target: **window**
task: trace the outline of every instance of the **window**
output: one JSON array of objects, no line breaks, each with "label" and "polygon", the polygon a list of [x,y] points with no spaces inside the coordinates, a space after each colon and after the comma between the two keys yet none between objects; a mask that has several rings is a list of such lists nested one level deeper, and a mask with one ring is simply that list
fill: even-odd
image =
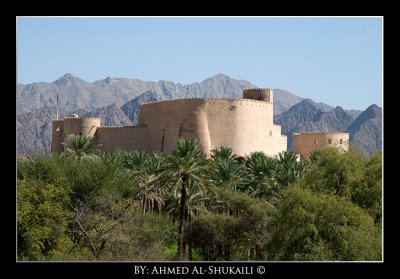
[{"label": "window", "polygon": [[270,131],[269,134],[269,136],[273,137],[272,136],[272,131]]},{"label": "window", "polygon": [[343,140],[341,138],[340,140],[340,144],[343,144]]},{"label": "window", "polygon": [[328,144],[332,144],[332,140],[330,139],[328,139]]},{"label": "window", "polygon": [[318,143],[317,139],[314,139],[314,144],[317,144]]}]

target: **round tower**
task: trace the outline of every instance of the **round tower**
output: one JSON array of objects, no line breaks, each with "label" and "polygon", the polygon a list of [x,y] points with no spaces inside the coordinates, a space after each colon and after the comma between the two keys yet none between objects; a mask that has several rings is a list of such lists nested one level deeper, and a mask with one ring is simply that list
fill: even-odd
[{"label": "round tower", "polygon": [[269,88],[248,88],[243,90],[243,98],[246,99],[250,99],[267,102],[272,104],[273,100],[273,90]]},{"label": "round tower", "polygon": [[[271,127],[273,124],[273,90],[269,88],[246,88],[248,89],[243,89],[243,99],[245,99],[264,102],[264,104],[266,104],[265,114],[263,117],[264,121],[266,121],[271,124]],[[272,127],[268,130],[271,131]]]},{"label": "round tower", "polygon": [[62,120],[56,120],[52,121],[52,137],[51,148],[51,152],[57,152],[59,153],[64,151],[63,145],[64,137],[64,121]]},{"label": "round tower", "polygon": [[64,135],[65,139],[68,135],[72,134],[88,136],[93,137],[95,133],[97,128],[101,126],[101,119],[99,118],[80,118],[77,114],[73,114],[69,117],[64,118]]},{"label": "round tower", "polygon": [[347,151],[349,147],[349,133],[335,132],[305,132],[303,133],[294,133],[293,142],[293,152],[300,155],[300,160],[308,160],[310,154],[313,150],[326,147],[330,147],[337,148],[340,150]]}]

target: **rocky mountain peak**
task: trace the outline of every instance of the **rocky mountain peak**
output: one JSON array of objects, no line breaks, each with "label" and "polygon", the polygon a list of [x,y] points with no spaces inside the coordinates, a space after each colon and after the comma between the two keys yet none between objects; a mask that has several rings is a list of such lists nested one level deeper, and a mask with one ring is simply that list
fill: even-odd
[{"label": "rocky mountain peak", "polygon": [[56,84],[60,86],[68,86],[75,82],[76,81],[80,79],[76,77],[69,73],[67,73],[65,74],[54,82]]},{"label": "rocky mountain peak", "polygon": [[[136,123],[141,104],[145,102],[160,100],[192,97],[203,98],[242,98],[243,88],[258,87],[245,80],[235,80],[224,74],[218,74],[203,81],[185,85],[168,81],[153,82],[129,78],[114,78],[110,76],[92,83],[87,82],[69,73],[67,73],[54,82],[50,83],[40,82],[17,86],[17,125],[29,126],[29,134],[27,134],[28,129],[18,129],[18,153],[25,153],[31,150],[41,150],[48,151],[51,137],[51,121],[55,116],[54,108],[57,103],[56,99],[59,95],[60,118],[62,111],[75,112],[80,109],[91,113],[77,113],[83,117],[102,117],[102,125],[129,125]],[[274,89],[274,105],[275,123],[282,126],[282,133],[288,136],[288,148],[291,149],[292,132],[309,131],[349,131],[351,141],[364,150],[372,152],[381,146],[382,120],[382,109],[376,105],[372,105],[364,112],[353,110],[345,111],[340,107],[334,108],[325,104],[302,98],[282,89]],[[54,107],[51,112],[45,107]]]}]

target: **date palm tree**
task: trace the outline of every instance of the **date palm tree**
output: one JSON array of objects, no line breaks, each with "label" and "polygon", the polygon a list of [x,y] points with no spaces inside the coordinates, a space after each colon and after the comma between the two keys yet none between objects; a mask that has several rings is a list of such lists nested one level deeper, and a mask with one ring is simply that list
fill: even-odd
[{"label": "date palm tree", "polygon": [[220,147],[212,150],[211,151],[211,158],[215,161],[222,160],[224,161],[229,160],[233,160],[235,156],[233,153],[233,152],[232,148],[226,147]]},{"label": "date palm tree", "polygon": [[229,189],[233,191],[237,191],[243,187],[246,181],[245,178],[244,166],[232,158],[228,159],[222,159],[213,161],[212,168],[209,173],[209,175],[214,185],[218,187],[223,187]]},{"label": "date palm tree", "polygon": [[95,144],[92,137],[81,135],[69,134],[71,135],[68,135],[66,140],[67,146],[67,155],[72,157],[74,160],[78,160],[95,158],[98,150],[101,145],[102,144]]},{"label": "date palm tree", "polygon": [[[159,214],[161,210],[165,203],[165,196],[163,192],[164,188],[160,184],[160,173],[166,168],[166,164],[162,157],[158,154],[151,155],[153,156],[148,155],[144,157],[140,165],[136,165],[131,171],[132,177],[132,181],[134,181],[134,186],[132,191],[134,198],[139,200],[141,207],[144,212],[152,210],[156,210]],[[139,152],[135,154],[141,157],[144,153]],[[138,158],[136,155],[136,159]]]},{"label": "date palm tree", "polygon": [[277,162],[277,166],[274,171],[274,176],[277,187],[281,190],[290,184],[294,182],[303,175],[303,172],[305,168],[305,164],[301,162],[297,161],[296,155],[292,152],[285,151],[280,153],[276,156]]},{"label": "date palm tree", "polygon": [[199,147],[200,145],[199,139],[188,139],[178,138],[176,149],[172,154],[165,154],[166,167],[161,176],[161,180],[171,186],[173,192],[180,191],[179,215],[178,238],[178,242],[177,259],[182,260],[186,257],[186,246],[184,240],[184,231],[188,206],[188,193],[193,193],[199,191],[205,191],[206,178],[205,175],[207,168],[207,164],[206,155],[200,151]]},{"label": "date palm tree", "polygon": [[274,192],[275,194],[273,175],[276,168],[276,161],[272,158],[267,157],[263,152],[253,152],[247,159],[246,163],[247,181],[247,190],[250,196],[255,197],[266,197],[268,198],[274,196]]}]

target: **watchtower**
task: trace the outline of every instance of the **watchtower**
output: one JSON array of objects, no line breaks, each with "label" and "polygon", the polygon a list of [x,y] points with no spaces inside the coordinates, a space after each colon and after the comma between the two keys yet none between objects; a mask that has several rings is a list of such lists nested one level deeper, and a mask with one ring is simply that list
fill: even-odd
[{"label": "watchtower", "polygon": [[98,127],[101,127],[101,118],[80,118],[77,114],[73,114],[69,117],[67,117],[62,120],[56,120],[52,122],[52,141],[51,152],[64,152],[64,143],[67,136],[71,134],[82,135],[93,137]]},{"label": "watchtower", "polygon": [[273,90],[269,88],[248,88],[243,90],[243,98],[246,99],[250,99],[267,102],[272,104],[273,100]]}]

